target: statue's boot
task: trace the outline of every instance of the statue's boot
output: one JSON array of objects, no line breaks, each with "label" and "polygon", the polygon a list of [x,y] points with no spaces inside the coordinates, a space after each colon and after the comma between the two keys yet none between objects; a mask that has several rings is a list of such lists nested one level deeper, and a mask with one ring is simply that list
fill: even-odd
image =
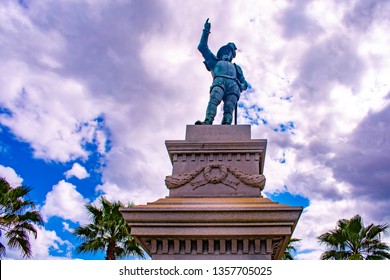
[{"label": "statue's boot", "polygon": [[212,125],[212,121],[210,121],[210,120],[206,118],[204,122],[203,120],[203,122],[199,120],[195,122],[195,125]]},{"label": "statue's boot", "polygon": [[213,101],[215,100],[211,99],[208,105],[206,113],[206,117],[204,121],[203,122],[199,120],[195,122],[195,125],[212,125],[214,118],[216,114],[217,110],[218,101]]},{"label": "statue's boot", "polygon": [[195,125],[209,125],[211,124],[207,123],[204,121],[197,120],[195,123]]},{"label": "statue's boot", "polygon": [[232,121],[232,114],[230,113],[225,113],[222,120],[222,125],[231,125]]}]

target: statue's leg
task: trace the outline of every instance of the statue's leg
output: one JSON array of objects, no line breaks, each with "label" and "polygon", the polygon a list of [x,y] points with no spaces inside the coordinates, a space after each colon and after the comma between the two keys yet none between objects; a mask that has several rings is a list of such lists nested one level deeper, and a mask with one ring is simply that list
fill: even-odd
[{"label": "statue's leg", "polygon": [[214,86],[211,91],[210,94],[210,99],[207,108],[206,113],[206,117],[204,123],[205,124],[212,124],[214,119],[217,112],[217,106],[221,103],[224,93],[222,87],[218,86]]},{"label": "statue's leg", "polygon": [[224,106],[223,108],[224,112],[222,122],[223,125],[230,125],[232,122],[233,116],[233,112],[237,102],[238,97],[234,94],[230,94],[224,97]]}]

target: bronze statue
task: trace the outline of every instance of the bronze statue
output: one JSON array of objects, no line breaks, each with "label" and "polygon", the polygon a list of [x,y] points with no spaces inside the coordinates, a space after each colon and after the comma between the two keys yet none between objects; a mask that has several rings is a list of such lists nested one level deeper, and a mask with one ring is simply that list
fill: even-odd
[{"label": "bronze statue", "polygon": [[217,111],[217,106],[223,101],[224,103],[222,125],[231,125],[233,117],[232,115],[240,96],[241,91],[246,90],[248,85],[244,77],[242,69],[236,64],[231,62],[233,58],[235,58],[237,49],[234,43],[229,43],[219,49],[216,56],[211,52],[208,46],[208,38],[210,33],[211,25],[208,18],[204,24],[204,28],[198,48],[205,60],[204,63],[208,71],[210,71],[213,78],[213,82],[210,91],[210,99],[207,107],[206,116],[204,121],[197,121],[195,125],[210,125],[212,124]]}]

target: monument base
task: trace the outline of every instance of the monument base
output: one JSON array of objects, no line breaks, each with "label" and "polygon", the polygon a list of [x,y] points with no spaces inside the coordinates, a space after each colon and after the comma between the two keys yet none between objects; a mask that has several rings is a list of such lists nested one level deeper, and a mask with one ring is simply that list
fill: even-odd
[{"label": "monument base", "polygon": [[292,207],[276,203],[266,198],[171,198],[167,197],[148,204],[123,209],[122,214],[131,226],[131,233],[148,254],[155,260],[263,260],[280,259],[283,254],[301,212],[302,207]]},{"label": "monument base", "polygon": [[165,182],[169,192],[169,196],[148,204],[121,209],[121,212],[131,228],[131,233],[136,240],[154,260],[220,260],[281,259],[301,213],[303,208],[279,204],[261,196],[265,183],[263,172],[267,141],[263,139],[251,139],[250,125],[230,126],[188,125],[185,140],[168,140],[166,144],[173,167],[172,175],[166,176]]}]

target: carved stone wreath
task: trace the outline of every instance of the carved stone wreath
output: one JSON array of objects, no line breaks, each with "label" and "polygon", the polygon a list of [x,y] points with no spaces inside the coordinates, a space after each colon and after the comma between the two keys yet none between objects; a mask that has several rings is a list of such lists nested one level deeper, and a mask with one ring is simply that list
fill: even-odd
[{"label": "carved stone wreath", "polygon": [[[236,189],[235,186],[236,186],[240,183],[237,181],[232,181],[227,179],[228,173],[228,167],[224,165],[220,164],[211,164],[209,165],[203,169],[203,173],[204,179],[197,181],[191,183],[191,185],[195,187],[193,188],[195,189],[208,183],[216,184],[221,183],[233,188]],[[219,173],[215,174],[211,173],[212,169],[219,169]]]},{"label": "carved stone wreath", "polygon": [[[200,167],[191,172],[179,175],[166,176],[166,186],[170,189],[178,188],[190,182],[194,189],[209,183],[214,184],[222,183],[232,188],[236,189],[236,186],[241,182],[231,180],[227,178],[228,174],[228,171],[235,177],[245,184],[253,187],[263,189],[265,184],[265,179],[264,175],[251,175],[244,172],[236,168],[227,165],[221,164],[211,164],[209,165]],[[198,175],[203,172],[203,178],[197,181],[191,182]],[[210,172],[214,169],[218,169],[220,172]]]},{"label": "carved stone wreath", "polygon": [[[213,164],[214,165],[210,165],[205,168],[204,169],[204,176],[207,181],[208,179],[208,182],[215,184],[219,183],[224,179],[227,177],[228,173],[227,167],[223,165]],[[211,175],[211,170],[214,168],[219,168],[220,171],[218,175]]]}]

